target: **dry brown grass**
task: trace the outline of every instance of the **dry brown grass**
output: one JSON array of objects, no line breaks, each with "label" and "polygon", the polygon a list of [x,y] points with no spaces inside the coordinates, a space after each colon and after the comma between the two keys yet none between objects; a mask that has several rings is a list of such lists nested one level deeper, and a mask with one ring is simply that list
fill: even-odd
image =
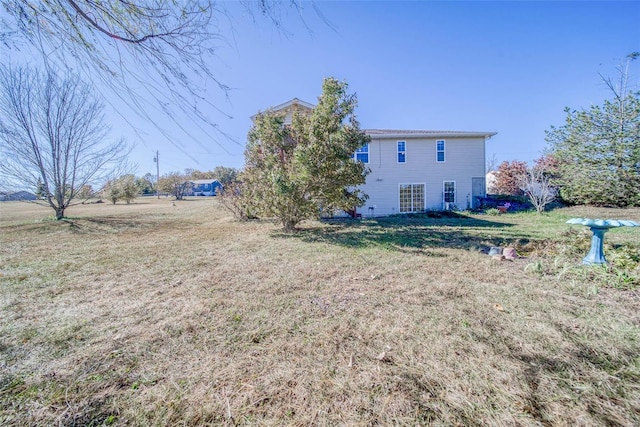
[{"label": "dry brown grass", "polygon": [[[28,203],[0,203],[0,423],[4,425],[319,425],[522,425],[640,425],[640,317],[638,291],[605,287],[591,271],[578,266],[580,256],[565,270],[558,256],[568,216],[620,216],[620,212],[570,210],[539,218],[531,215],[432,219],[422,218],[329,224],[308,223],[296,234],[284,234],[271,222],[236,223],[210,199],[171,203],[149,199],[130,205],[83,205],[69,209],[70,221],[43,220],[50,212]],[[511,242],[530,252],[531,258],[497,263],[478,249]],[[622,230],[606,236],[615,245],[637,245],[638,230]],[[640,220],[639,210],[628,210],[625,217]],[[553,248],[553,256],[544,257],[544,248]]]}]

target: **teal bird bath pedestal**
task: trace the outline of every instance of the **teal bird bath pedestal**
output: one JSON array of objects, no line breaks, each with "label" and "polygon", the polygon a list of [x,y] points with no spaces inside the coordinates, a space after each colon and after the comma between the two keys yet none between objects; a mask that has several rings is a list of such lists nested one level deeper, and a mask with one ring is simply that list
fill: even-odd
[{"label": "teal bird bath pedestal", "polygon": [[636,227],[640,226],[637,222],[626,220],[609,220],[582,218],[573,218],[567,221],[568,224],[573,224],[587,226],[589,227],[593,234],[591,242],[591,247],[589,252],[583,260],[583,264],[589,265],[598,264],[607,264],[603,248],[604,234],[608,229],[617,227],[626,226]]}]

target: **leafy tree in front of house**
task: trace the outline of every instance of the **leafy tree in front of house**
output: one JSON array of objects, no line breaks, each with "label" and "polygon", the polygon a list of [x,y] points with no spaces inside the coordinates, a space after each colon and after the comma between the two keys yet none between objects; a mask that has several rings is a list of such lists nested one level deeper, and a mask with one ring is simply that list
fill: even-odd
[{"label": "leafy tree in front of house", "polygon": [[323,83],[322,93],[314,110],[309,114],[294,114],[291,125],[285,126],[283,116],[273,112],[258,114],[248,136],[248,143],[245,155],[246,164],[243,174],[243,197],[248,198],[259,217],[277,217],[285,230],[293,230],[302,220],[319,217],[322,213],[352,209],[363,204],[367,196],[356,187],[364,183],[367,172],[365,165],[352,158],[354,152],[369,142],[369,137],[361,130],[355,115],[357,100],[355,94],[347,94],[348,85],[333,78],[326,78]]},{"label": "leafy tree in front of house", "polygon": [[601,105],[594,105],[585,110],[574,110],[566,109],[567,116],[564,126],[552,127],[547,133],[548,151],[557,162],[557,177],[555,181],[559,188],[561,198],[569,203],[617,206],[640,206],[640,92],[630,90],[628,86],[628,69],[632,61],[640,57],[640,52],[629,54],[619,69],[620,75],[618,81],[602,78],[613,96]]},{"label": "leafy tree in front of house", "polygon": [[182,200],[192,187],[189,177],[178,172],[170,172],[170,173],[163,175],[159,180],[157,184],[160,191],[168,193],[174,196],[178,200]]}]

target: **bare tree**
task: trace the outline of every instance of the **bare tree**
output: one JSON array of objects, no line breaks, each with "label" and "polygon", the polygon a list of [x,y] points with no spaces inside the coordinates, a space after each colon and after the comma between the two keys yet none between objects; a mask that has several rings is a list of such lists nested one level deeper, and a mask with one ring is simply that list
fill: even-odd
[{"label": "bare tree", "polygon": [[497,170],[498,166],[498,162],[496,153],[493,153],[491,157],[487,159],[486,164],[486,173],[494,172]]},{"label": "bare tree", "polygon": [[[240,7],[230,7],[231,3],[208,0],[187,0],[175,1],[153,0],[119,1],[75,0],[0,0],[6,12],[0,21],[0,42],[8,46],[16,46],[23,40],[40,51],[49,65],[79,72],[89,80],[94,81],[107,98],[116,97],[144,120],[153,124],[171,141],[169,132],[152,112],[159,112],[185,134],[192,135],[191,131],[195,126],[211,134],[212,127],[218,136],[227,137],[211,117],[211,112],[215,111],[227,117],[222,103],[228,96],[230,88],[216,77],[217,67],[212,63],[222,46],[229,45],[234,36],[233,14],[248,16],[254,20],[261,16],[281,30],[284,18],[281,14],[290,10],[302,17],[302,2],[298,0],[240,1]],[[197,162],[184,147],[174,143],[175,147]],[[207,152],[208,146],[192,138]],[[125,120],[130,120],[129,115],[120,113]]]},{"label": "bare tree", "polygon": [[93,94],[89,87],[73,74],[60,80],[50,69],[44,72],[29,68],[2,66],[0,70],[0,153],[4,161],[0,164],[0,174],[18,186],[34,188],[41,187],[43,196],[50,207],[54,209],[58,220],[63,218],[65,210],[79,191],[86,185],[100,181],[110,170],[122,163],[127,153],[127,147],[123,139],[113,143],[105,143],[110,128],[104,124],[103,105]]},{"label": "bare tree", "polygon": [[518,181],[520,188],[529,199],[533,206],[535,207],[538,214],[542,213],[547,205],[554,201],[557,195],[557,191],[550,183],[551,180],[544,163],[541,158],[534,166],[528,168],[518,177]]}]

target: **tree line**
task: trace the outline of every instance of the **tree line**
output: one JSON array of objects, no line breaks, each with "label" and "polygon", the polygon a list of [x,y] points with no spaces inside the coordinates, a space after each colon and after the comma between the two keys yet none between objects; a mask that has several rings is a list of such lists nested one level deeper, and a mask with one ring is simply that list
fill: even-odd
[{"label": "tree line", "polygon": [[[333,78],[325,78],[317,106],[310,114],[294,114],[291,124],[285,124],[283,115],[270,111],[257,115],[247,139],[243,171],[220,167],[208,172],[190,170],[166,174],[155,182],[151,173],[139,178],[129,174],[114,174],[113,167],[123,163],[129,153],[123,140],[108,139],[109,128],[104,122],[103,105],[87,85],[72,75],[60,77],[53,71],[1,65],[0,72],[0,172],[2,177],[29,183],[55,212],[58,219],[64,217],[65,210],[72,202],[90,194],[94,183],[107,182],[100,189],[108,200],[130,202],[135,195],[161,191],[182,199],[189,180],[211,178],[218,179],[226,188],[223,201],[239,218],[264,217],[278,218],[285,229],[293,229],[303,220],[363,205],[367,197],[357,187],[365,182],[368,169],[353,159],[353,153],[368,141],[356,118],[357,97],[348,92],[348,85]],[[531,167],[520,161],[505,162],[497,168],[497,193],[527,194],[540,213],[556,196],[566,203],[624,207],[640,205],[640,92],[631,90],[628,84],[628,65],[640,55],[634,52],[627,57],[618,80],[604,79],[613,96],[602,104],[579,110],[566,109],[565,125],[549,128],[546,139],[548,148],[542,157]]]},{"label": "tree line", "polygon": [[89,199],[93,198],[106,199],[115,205],[119,200],[128,204],[139,196],[162,195],[172,196],[181,201],[190,192],[192,185],[190,181],[206,179],[217,180],[224,187],[233,183],[237,178],[238,170],[231,167],[217,166],[211,171],[203,171],[189,168],[182,172],[170,172],[163,175],[159,178],[149,173],[138,177],[132,174],[127,174],[107,180],[99,190],[94,191],[90,185],[77,194],[77,199]]},{"label": "tree line", "polygon": [[[557,196],[563,203],[618,207],[640,207],[640,92],[629,86],[629,69],[632,62],[640,57],[639,51],[628,55],[619,66],[617,79],[601,76],[611,96],[600,105],[593,105],[585,109],[565,109],[565,123],[559,127],[551,126],[546,133],[547,150],[531,167],[520,161],[502,162],[495,171],[495,182],[492,191],[499,194],[526,195],[531,197],[547,195],[547,203]],[[532,188],[536,188],[535,196],[530,195]]]}]

